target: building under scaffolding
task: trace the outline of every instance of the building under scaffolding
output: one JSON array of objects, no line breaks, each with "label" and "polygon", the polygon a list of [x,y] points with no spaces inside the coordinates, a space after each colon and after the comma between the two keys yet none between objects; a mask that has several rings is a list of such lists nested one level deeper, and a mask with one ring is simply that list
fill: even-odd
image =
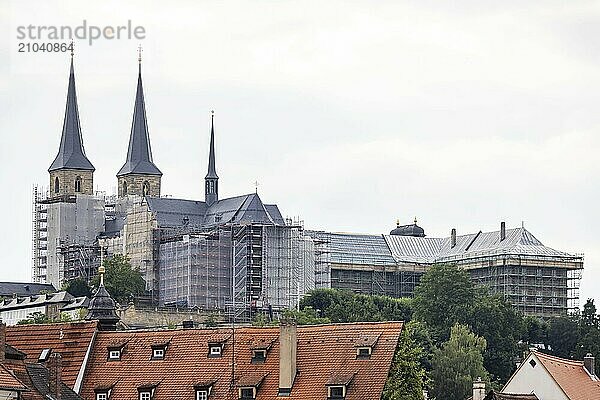
[{"label": "building under scaffolding", "polygon": [[259,311],[279,310],[296,307],[300,296],[314,288],[314,249],[311,239],[304,236],[301,225],[280,225],[250,223],[241,225],[229,224],[194,232],[172,234],[171,230],[162,231],[159,255],[160,306],[195,307],[207,310],[227,311],[231,315],[234,311],[237,320],[250,318],[253,313]]},{"label": "building under scaffolding", "polygon": [[564,314],[579,307],[579,283],[583,266],[583,256],[555,250],[544,245],[524,228],[506,229],[503,222],[498,231],[459,235],[453,229],[449,238],[426,238],[423,229],[417,226],[416,222],[412,225],[399,226],[388,235],[362,235],[311,231],[307,234],[315,239],[316,257],[321,257],[324,266],[318,268],[331,271],[330,287],[353,290],[358,293],[387,295],[395,297],[412,296],[415,287],[428,267],[437,264],[454,264],[466,269],[475,283],[489,287],[491,292],[499,294],[525,314],[549,317]]}]

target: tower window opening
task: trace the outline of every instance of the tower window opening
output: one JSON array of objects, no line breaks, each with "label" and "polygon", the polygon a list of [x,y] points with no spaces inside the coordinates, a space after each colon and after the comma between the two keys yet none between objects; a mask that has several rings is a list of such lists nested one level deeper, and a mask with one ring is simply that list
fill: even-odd
[{"label": "tower window opening", "polygon": [[215,192],[215,188],[214,181],[211,181],[209,182],[210,186],[209,193],[212,194],[216,193]]},{"label": "tower window opening", "polygon": [[143,196],[145,196],[149,195],[150,190],[150,186],[148,181],[144,181],[142,185],[142,192]]},{"label": "tower window opening", "polygon": [[81,186],[82,180],[80,176],[77,176],[75,180],[75,192],[81,192]]},{"label": "tower window opening", "polygon": [[57,176],[54,181],[54,191],[55,193],[59,193],[60,189],[59,179]]},{"label": "tower window opening", "polygon": [[127,181],[126,183],[124,180],[123,185],[123,194],[125,197],[128,193]]}]

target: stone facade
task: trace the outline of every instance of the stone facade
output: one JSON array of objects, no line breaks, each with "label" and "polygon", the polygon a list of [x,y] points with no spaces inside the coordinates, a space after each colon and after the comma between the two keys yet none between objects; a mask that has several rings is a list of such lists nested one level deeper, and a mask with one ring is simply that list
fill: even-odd
[{"label": "stone facade", "polygon": [[[129,195],[143,196],[148,195],[154,197],[160,197],[161,177],[157,175],[150,175],[130,174],[118,177],[118,196],[123,197]],[[146,193],[144,193],[144,185],[146,185]]]},{"label": "stone facade", "polygon": [[50,172],[50,196],[55,197],[78,194],[93,195],[93,171],[85,170],[63,169]]},{"label": "stone facade", "polygon": [[[136,308],[131,302],[127,307],[123,307],[117,310],[118,315],[125,326],[132,327],[173,327],[182,325],[183,321],[193,321],[197,324],[204,324],[210,314],[196,309],[178,309],[150,308],[146,309],[142,308]],[[217,323],[222,323],[224,319],[223,315],[215,314]]]}]

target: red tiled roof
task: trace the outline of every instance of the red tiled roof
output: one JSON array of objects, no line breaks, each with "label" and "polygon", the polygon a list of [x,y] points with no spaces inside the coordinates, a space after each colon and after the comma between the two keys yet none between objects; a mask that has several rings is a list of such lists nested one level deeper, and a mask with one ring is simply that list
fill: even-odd
[{"label": "red tiled roof", "polygon": [[62,357],[62,381],[70,387],[74,387],[76,379],[83,364],[87,351],[96,331],[97,322],[74,322],[70,323],[33,325],[23,325],[7,326],[6,331],[6,342],[26,354],[26,362],[37,362],[42,349],[51,348],[54,353],[59,352]]},{"label": "red tiled roof", "polygon": [[[279,383],[279,327],[242,327],[235,330],[235,341],[230,329],[204,329],[122,332],[98,332],[81,391],[83,399],[94,399],[94,388],[112,387],[111,398],[122,399],[137,397],[137,389],[140,385],[159,381],[152,400],[181,399],[194,399],[194,386],[201,382],[210,382],[216,379],[211,396],[212,400],[234,398],[231,391],[232,371],[232,348],[235,343],[235,363],[234,388],[246,383],[257,383],[257,378],[264,377],[257,391],[257,400],[276,399]],[[402,327],[400,322],[360,323],[298,327],[297,373],[289,399],[295,400],[327,399],[327,385],[334,376],[353,376],[348,387],[347,400],[380,399]],[[355,343],[360,337],[380,335],[369,359],[356,359]],[[258,342],[272,343],[264,363],[251,364],[252,348]],[[107,361],[107,346],[116,340],[127,341],[120,361]],[[222,357],[216,358],[208,357],[208,345],[215,337],[228,338],[224,345]],[[163,360],[151,360],[151,344],[171,340]]]},{"label": "red tiled roof", "polygon": [[20,381],[4,366],[0,364],[0,389],[12,390],[21,391],[27,390],[27,387]]},{"label": "red tiled roof", "polygon": [[583,366],[583,362],[564,359],[538,352],[534,352],[538,359],[569,398],[571,400],[585,400],[600,399],[600,381],[592,379]]}]

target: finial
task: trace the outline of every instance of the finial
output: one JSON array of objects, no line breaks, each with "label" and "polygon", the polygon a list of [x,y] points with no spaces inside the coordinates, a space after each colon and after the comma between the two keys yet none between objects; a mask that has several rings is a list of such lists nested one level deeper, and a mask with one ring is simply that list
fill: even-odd
[{"label": "finial", "polygon": [[141,65],[142,57],[142,48],[141,43],[138,47],[138,61]]},{"label": "finial", "polygon": [[74,53],[74,43],[73,39],[71,39],[70,54],[72,59],[73,59]]},{"label": "finial", "polygon": [[414,219],[414,224],[417,225],[417,220],[416,215]]},{"label": "finial", "polygon": [[103,286],[104,284],[104,279],[105,267],[101,265],[98,269],[98,272],[100,276],[100,285]]},{"label": "finial", "polygon": [[214,110],[211,110],[211,121],[215,120],[214,119]]},{"label": "finial", "polygon": [[396,223],[397,227],[401,226],[400,225],[400,220],[398,219],[397,218]]},{"label": "finial", "polygon": [[259,181],[258,183],[257,179],[254,183],[255,187],[255,192],[257,195],[258,191]]}]

